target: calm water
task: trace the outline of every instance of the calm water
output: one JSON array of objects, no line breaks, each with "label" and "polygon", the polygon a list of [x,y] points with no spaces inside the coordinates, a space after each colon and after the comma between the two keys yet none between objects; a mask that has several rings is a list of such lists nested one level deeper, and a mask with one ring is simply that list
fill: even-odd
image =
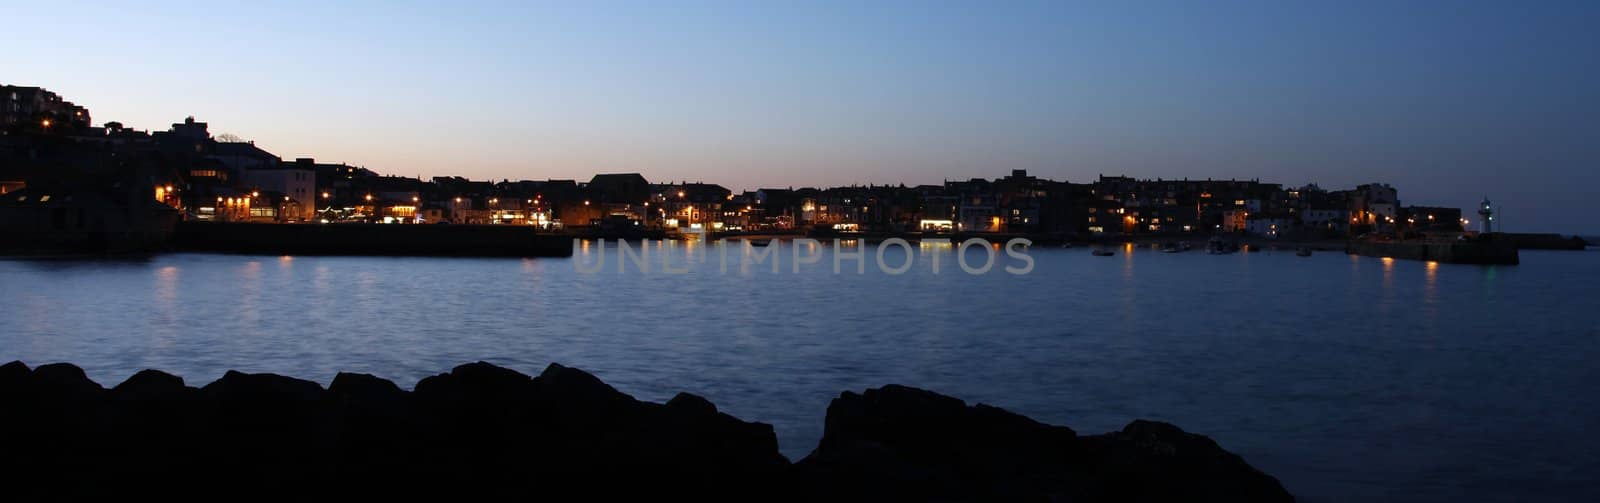
[{"label": "calm water", "polygon": [[[551,361],[577,366],[642,399],[663,401],[679,390],[705,395],[734,416],[775,424],[784,452],[796,460],[816,445],[827,403],[840,392],[899,382],[996,405],[1091,434],[1116,429],[1136,417],[1166,420],[1214,438],[1310,501],[1600,500],[1600,443],[1593,437],[1600,422],[1600,315],[1600,252],[1525,252],[1520,267],[1478,267],[1360,258],[1329,252],[1303,259],[1285,251],[1217,256],[1119,250],[1116,257],[1091,257],[1086,249],[1034,249],[1035,270],[1021,277],[1001,272],[1005,257],[987,275],[971,276],[954,267],[950,249],[923,249],[909,273],[891,277],[870,264],[866,274],[833,274],[831,254],[791,275],[791,248],[777,246],[783,273],[741,271],[732,248],[728,273],[720,273],[717,249],[693,251],[674,244],[668,257],[690,274],[616,273],[614,249],[603,273],[581,274],[570,259],[351,258],[166,255],[143,261],[0,261],[0,358],[34,364],[69,360],[109,387],[142,368],[165,368],[200,386],[230,369],[279,373],[327,382],[340,370],[374,373],[405,385],[458,364],[483,359],[534,374]],[[943,256],[942,274],[931,274],[932,254]],[[684,253],[710,260],[696,265]]]}]

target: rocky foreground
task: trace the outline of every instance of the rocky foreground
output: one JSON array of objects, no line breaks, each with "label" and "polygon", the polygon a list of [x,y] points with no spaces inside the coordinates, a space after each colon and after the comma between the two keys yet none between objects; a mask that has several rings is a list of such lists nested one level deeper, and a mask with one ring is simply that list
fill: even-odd
[{"label": "rocky foreground", "polygon": [[480,361],[419,381],[411,392],[371,375],[340,373],[326,390],[314,382],[275,375],[232,372],[201,388],[187,386],[181,378],[155,370],[145,370],[107,390],[70,364],[49,364],[33,369],[16,361],[0,367],[0,494],[17,501],[137,496],[302,499],[438,496],[568,500],[573,495],[651,499],[782,501],[892,500],[900,501],[1294,501],[1279,483],[1208,439],[1160,422],[1135,421],[1119,432],[1087,436],[992,407],[903,386],[843,393],[828,406],[824,439],[809,456],[793,464],[780,454],[772,427],[725,415],[706,399],[683,392],[664,404],[638,401],[580,370],[553,364],[535,378]]}]

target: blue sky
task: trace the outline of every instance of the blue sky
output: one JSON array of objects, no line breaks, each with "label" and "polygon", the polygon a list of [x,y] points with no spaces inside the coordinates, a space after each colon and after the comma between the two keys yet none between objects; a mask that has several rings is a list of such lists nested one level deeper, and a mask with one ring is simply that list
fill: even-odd
[{"label": "blue sky", "polygon": [[1102,173],[1174,178],[1250,178],[1337,188],[1378,180],[1397,184],[1405,203],[1469,207],[1486,193],[1502,205],[1510,230],[1594,232],[1600,144],[1600,2],[1040,2],[748,2],[395,3],[103,3],[31,2],[5,6],[10,52],[0,63],[0,82],[43,86],[91,108],[97,122],[117,119],[133,127],[159,129],[190,114],[284,156],[348,162],[392,174],[500,179],[587,178],[595,172],[639,171],[653,181],[704,180],[735,188],[866,183],[937,183],[942,180],[1001,176],[1014,169],[1081,183]]}]

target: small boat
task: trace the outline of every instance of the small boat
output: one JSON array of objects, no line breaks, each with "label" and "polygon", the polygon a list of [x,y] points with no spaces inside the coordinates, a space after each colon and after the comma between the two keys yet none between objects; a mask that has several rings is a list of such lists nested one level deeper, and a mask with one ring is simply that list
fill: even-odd
[{"label": "small boat", "polygon": [[1213,237],[1208,243],[1208,253],[1214,255],[1232,254],[1239,251],[1239,245],[1235,242],[1223,240],[1219,237]]},{"label": "small boat", "polygon": [[1115,252],[1108,250],[1101,249],[1097,249],[1090,252],[1094,256],[1114,256]]},{"label": "small boat", "polygon": [[1312,250],[1307,247],[1301,247],[1296,251],[1296,255],[1300,257],[1308,257],[1312,255]]},{"label": "small boat", "polygon": [[771,239],[765,240],[759,240],[745,239],[751,246],[758,247],[763,247],[767,246],[771,243]]}]

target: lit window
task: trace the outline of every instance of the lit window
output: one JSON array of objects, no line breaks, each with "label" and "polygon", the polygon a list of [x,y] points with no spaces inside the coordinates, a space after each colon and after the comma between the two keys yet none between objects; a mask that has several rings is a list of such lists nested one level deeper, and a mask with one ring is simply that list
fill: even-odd
[{"label": "lit window", "polygon": [[51,197],[50,195],[43,195],[39,200],[41,203],[50,201]]}]

